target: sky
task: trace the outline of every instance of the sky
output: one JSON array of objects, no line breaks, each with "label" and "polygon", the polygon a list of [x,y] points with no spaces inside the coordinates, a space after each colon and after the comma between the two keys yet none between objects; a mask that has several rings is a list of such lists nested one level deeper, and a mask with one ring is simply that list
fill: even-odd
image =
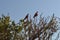
[{"label": "sky", "polygon": [[50,15],[51,16],[54,12],[55,16],[60,17],[60,0],[0,0],[0,17],[2,14],[7,15],[9,13],[10,16],[13,21],[14,19],[17,23],[22,17],[23,19],[28,12],[32,17],[37,10],[39,13],[38,12],[39,16],[42,12],[44,16],[49,16]]}]

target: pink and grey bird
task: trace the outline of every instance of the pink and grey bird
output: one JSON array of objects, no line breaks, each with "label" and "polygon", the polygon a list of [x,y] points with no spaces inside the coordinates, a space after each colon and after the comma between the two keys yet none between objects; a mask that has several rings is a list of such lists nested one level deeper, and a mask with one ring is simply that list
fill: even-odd
[{"label": "pink and grey bird", "polygon": [[38,16],[38,11],[34,14],[33,18],[36,18],[34,17]]},{"label": "pink and grey bird", "polygon": [[27,14],[24,19],[24,20],[27,19],[28,19],[29,14]]}]

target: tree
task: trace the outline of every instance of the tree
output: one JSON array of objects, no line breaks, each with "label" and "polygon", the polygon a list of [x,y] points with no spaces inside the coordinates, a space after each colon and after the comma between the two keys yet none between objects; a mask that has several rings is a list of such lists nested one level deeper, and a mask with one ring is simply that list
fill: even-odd
[{"label": "tree", "polygon": [[[1,18],[0,16],[0,40],[17,40],[15,39],[24,40],[34,40],[38,38],[38,40],[51,40],[52,35],[58,30],[58,25],[57,27],[58,23],[57,19],[54,15],[53,13],[53,17],[52,15],[49,19],[47,17],[47,19],[44,17],[41,16],[41,14],[39,19],[37,19],[38,14],[38,10],[34,15],[32,19],[30,15],[30,19],[28,15],[28,14],[24,17],[26,18],[20,19],[19,23],[15,23],[15,21],[11,21],[10,18],[10,16],[4,16],[3,14]],[[40,22],[37,22],[38,20]],[[36,19],[37,21],[35,21]],[[36,14],[36,15],[35,16],[35,14]],[[28,20],[25,20],[26,19]]]}]

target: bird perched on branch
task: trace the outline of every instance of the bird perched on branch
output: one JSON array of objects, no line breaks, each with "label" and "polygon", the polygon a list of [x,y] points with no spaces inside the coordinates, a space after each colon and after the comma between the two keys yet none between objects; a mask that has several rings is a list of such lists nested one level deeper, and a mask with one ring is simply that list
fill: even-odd
[{"label": "bird perched on branch", "polygon": [[28,19],[29,14],[27,14],[24,19],[24,20],[27,19]]},{"label": "bird perched on branch", "polygon": [[33,18],[36,18],[34,17],[38,16],[38,11],[34,14]]}]

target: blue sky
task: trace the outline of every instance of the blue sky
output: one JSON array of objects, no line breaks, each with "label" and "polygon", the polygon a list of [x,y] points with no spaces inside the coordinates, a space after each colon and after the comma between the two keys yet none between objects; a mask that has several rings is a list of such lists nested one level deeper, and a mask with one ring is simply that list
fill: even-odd
[{"label": "blue sky", "polygon": [[11,17],[11,19],[16,21],[17,23],[19,19],[24,18],[27,13],[28,13],[33,16],[36,11],[38,11],[40,15],[42,12],[44,16],[52,15],[54,12],[55,16],[60,17],[60,0],[0,0],[0,17],[2,14],[7,15],[9,12],[9,14]]},{"label": "blue sky", "polygon": [[28,13],[33,16],[36,11],[39,11],[39,14],[43,13],[44,16],[51,15],[52,15],[54,12],[56,16],[60,17],[60,0],[0,0],[0,17],[2,13],[6,15],[9,13],[9,14],[11,17],[11,19],[16,21],[17,23],[19,19],[24,18],[24,16]]}]

